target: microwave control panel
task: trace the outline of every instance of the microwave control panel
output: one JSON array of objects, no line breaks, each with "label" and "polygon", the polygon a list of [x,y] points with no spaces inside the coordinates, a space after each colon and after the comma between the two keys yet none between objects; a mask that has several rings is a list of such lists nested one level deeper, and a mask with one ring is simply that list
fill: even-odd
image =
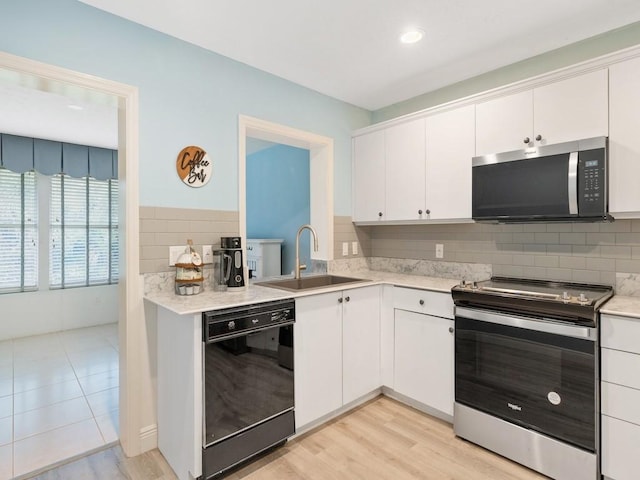
[{"label": "microwave control panel", "polygon": [[601,216],[606,209],[607,202],[606,193],[606,172],[605,167],[606,157],[604,149],[597,149],[580,152],[578,166],[578,206],[581,217],[590,215]]}]

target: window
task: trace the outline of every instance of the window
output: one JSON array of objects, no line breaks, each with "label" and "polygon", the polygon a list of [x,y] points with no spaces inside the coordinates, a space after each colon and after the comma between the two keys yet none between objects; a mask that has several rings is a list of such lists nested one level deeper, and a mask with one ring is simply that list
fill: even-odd
[{"label": "window", "polygon": [[51,288],[60,288],[118,283],[118,243],[117,180],[96,180],[92,178],[74,178],[61,174],[51,177],[49,283]]},{"label": "window", "polygon": [[33,290],[38,288],[38,223],[36,177],[36,172],[16,173],[0,167],[0,266],[0,292]]}]

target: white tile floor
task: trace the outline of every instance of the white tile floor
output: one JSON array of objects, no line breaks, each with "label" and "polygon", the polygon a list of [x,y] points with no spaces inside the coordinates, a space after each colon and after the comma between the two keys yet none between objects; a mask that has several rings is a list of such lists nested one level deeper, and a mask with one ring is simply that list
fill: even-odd
[{"label": "white tile floor", "polygon": [[118,393],[119,389],[117,324],[110,324],[0,342],[0,480],[7,480],[40,470],[50,465],[112,443],[118,441]]}]

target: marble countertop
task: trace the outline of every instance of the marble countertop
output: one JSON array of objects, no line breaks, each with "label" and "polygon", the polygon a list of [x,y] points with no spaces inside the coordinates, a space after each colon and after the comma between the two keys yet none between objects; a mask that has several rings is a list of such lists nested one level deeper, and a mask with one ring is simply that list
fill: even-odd
[{"label": "marble countertop", "polygon": [[620,295],[616,295],[605,304],[600,311],[604,314],[618,315],[623,316],[636,318],[640,320],[640,297],[624,296]]},{"label": "marble countertop", "polygon": [[[459,279],[453,279],[367,270],[346,272],[334,272],[334,274],[365,280],[359,283],[345,284],[296,292],[291,292],[254,284],[253,283],[242,289],[217,292],[206,290],[198,295],[186,296],[176,295],[172,290],[151,292],[144,296],[146,300],[180,315],[197,314],[202,312],[287,298],[296,298],[305,296],[351,289],[369,285],[388,284],[403,287],[427,290],[445,293],[449,293],[452,287],[458,283]],[[640,297],[616,295],[602,307],[601,313],[631,317],[640,319]]]},{"label": "marble countertop", "polygon": [[144,298],[148,301],[180,315],[197,314],[202,312],[287,298],[292,298],[357,288],[369,285],[384,284],[392,284],[397,286],[435,291],[445,293],[449,293],[452,286],[458,283],[458,279],[449,279],[375,271],[357,271],[343,275],[364,280],[364,282],[340,285],[297,292],[292,292],[251,284],[242,289],[219,292],[208,290],[196,295],[182,296],[175,294],[173,290],[149,292]]}]

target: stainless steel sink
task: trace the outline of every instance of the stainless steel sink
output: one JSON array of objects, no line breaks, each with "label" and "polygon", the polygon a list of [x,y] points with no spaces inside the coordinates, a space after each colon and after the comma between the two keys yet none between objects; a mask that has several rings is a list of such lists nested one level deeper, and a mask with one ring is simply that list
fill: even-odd
[{"label": "stainless steel sink", "polygon": [[368,281],[365,280],[354,278],[329,275],[312,275],[314,276],[303,277],[299,279],[293,279],[275,280],[255,283],[258,285],[290,291],[297,291],[322,288],[344,284],[363,282]]}]

